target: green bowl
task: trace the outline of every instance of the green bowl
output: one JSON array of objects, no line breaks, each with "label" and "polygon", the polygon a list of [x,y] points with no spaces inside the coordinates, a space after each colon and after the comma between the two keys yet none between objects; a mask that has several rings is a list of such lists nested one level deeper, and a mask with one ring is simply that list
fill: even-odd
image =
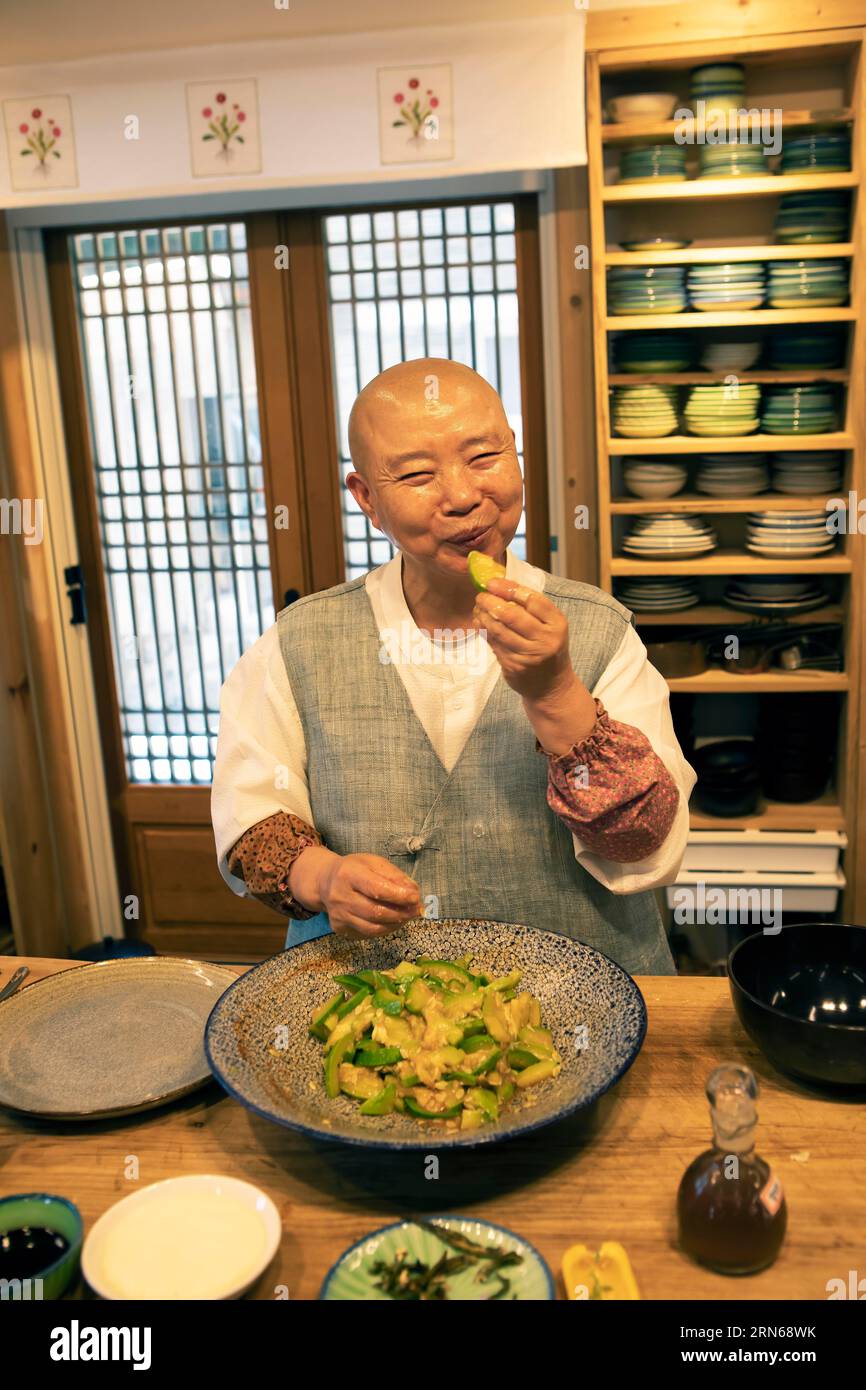
[{"label": "green bowl", "polygon": [[31,1291],[28,1297],[47,1301],[59,1299],[78,1271],[83,1238],[83,1222],[78,1209],[65,1198],[42,1193],[27,1193],[14,1195],[0,1199],[0,1235],[25,1226],[41,1227],[66,1238],[70,1247],[57,1259],[29,1279],[20,1281],[26,1287],[29,1281]]}]

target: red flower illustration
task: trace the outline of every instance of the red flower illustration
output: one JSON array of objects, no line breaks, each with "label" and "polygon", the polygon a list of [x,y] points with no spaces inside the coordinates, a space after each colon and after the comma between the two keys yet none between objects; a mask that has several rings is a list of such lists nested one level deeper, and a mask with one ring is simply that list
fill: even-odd
[{"label": "red flower illustration", "polygon": [[[392,127],[409,126],[411,131],[409,139],[417,144],[420,140],[422,131],[431,118],[432,110],[439,106],[439,99],[432,94],[432,89],[427,89],[427,94],[423,101],[417,96],[406,98],[401,92],[395,95],[394,100],[400,107],[400,118],[392,122]],[[408,81],[408,87],[413,90],[420,87],[419,79],[411,77]]]},{"label": "red flower illustration", "polygon": [[40,120],[40,124],[31,129],[30,123],[22,122],[19,126],[19,133],[26,137],[25,146],[19,152],[22,157],[35,156],[42,171],[47,175],[48,171],[47,159],[49,155],[57,159],[61,158],[60,152],[54,148],[62,132],[60,127],[54,124],[51,118],[44,126],[41,122],[42,113],[40,108],[32,108],[32,116],[34,120]]},{"label": "red flower illustration", "polygon": [[[240,126],[246,119],[246,113],[239,108],[239,103],[232,103],[232,115],[223,112],[215,116],[210,106],[203,108],[202,115],[208,122],[207,132],[202,135],[202,141],[217,141],[220,147],[218,154],[227,159],[233,154],[233,142],[244,144],[244,137],[239,134]],[[227,98],[225,92],[217,92],[215,96],[215,103],[225,105]]]}]

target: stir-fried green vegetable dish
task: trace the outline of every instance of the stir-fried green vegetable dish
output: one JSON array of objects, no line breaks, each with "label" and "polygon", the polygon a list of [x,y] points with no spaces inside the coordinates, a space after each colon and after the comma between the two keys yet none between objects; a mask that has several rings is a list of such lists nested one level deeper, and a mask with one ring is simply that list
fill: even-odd
[{"label": "stir-fried green vegetable dish", "polygon": [[400,1111],[422,1120],[445,1122],[449,1127],[472,1131],[495,1121],[516,1093],[559,1074],[562,1064],[549,1031],[541,1025],[540,1005],[530,992],[519,991],[520,970],[493,979],[472,969],[472,956],[465,956],[454,962],[422,957],[385,971],[367,970],[333,977],[340,990],[313,1013],[309,1032],[325,1045],[325,1089],[332,1098],[342,1093],[360,1102],[360,1112],[375,1116]]}]

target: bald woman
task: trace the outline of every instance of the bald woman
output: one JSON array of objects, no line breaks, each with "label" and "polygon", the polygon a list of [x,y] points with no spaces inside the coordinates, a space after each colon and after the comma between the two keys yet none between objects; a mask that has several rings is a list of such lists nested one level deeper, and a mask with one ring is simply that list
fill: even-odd
[{"label": "bald woman", "polygon": [[[569,935],[605,952],[633,974],[675,972],[653,889],[676,879],[688,836],[688,800],[696,778],[679,747],[670,718],[668,686],[650,664],[628,609],[597,587],[560,578],[526,563],[509,549],[523,511],[523,486],[513,434],[496,391],[471,368],[445,359],[422,359],[391,366],[363,388],[350,413],[349,442],[354,469],[345,481],[360,509],[397,550],[393,559],[362,577],[298,599],[240,659],[223,687],[212,806],[219,870],[234,892],[255,897],[289,918],[286,947],[330,932],[361,941],[395,931],[411,918],[477,917],[516,922]],[[469,551],[480,550],[506,566],[506,576],[478,595],[467,572]]]}]

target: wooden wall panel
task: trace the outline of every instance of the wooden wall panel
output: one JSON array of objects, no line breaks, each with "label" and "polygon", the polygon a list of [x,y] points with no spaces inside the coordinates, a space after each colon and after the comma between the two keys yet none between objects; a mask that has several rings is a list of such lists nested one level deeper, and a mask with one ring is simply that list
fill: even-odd
[{"label": "wooden wall panel", "polygon": [[[22,536],[0,535],[0,612],[3,616],[3,635],[0,644],[0,775],[2,779],[4,869],[12,908],[17,949],[22,953],[65,957],[70,945],[92,939],[91,910],[79,866],[86,857],[67,771],[73,756],[63,705],[58,695],[66,679],[62,652],[57,647],[52,619],[54,581],[48,544],[25,544]],[[0,493],[6,498],[42,498],[38,453],[30,436],[14,280],[14,267],[7,218],[0,215]],[[51,518],[43,515],[46,536]]]}]

